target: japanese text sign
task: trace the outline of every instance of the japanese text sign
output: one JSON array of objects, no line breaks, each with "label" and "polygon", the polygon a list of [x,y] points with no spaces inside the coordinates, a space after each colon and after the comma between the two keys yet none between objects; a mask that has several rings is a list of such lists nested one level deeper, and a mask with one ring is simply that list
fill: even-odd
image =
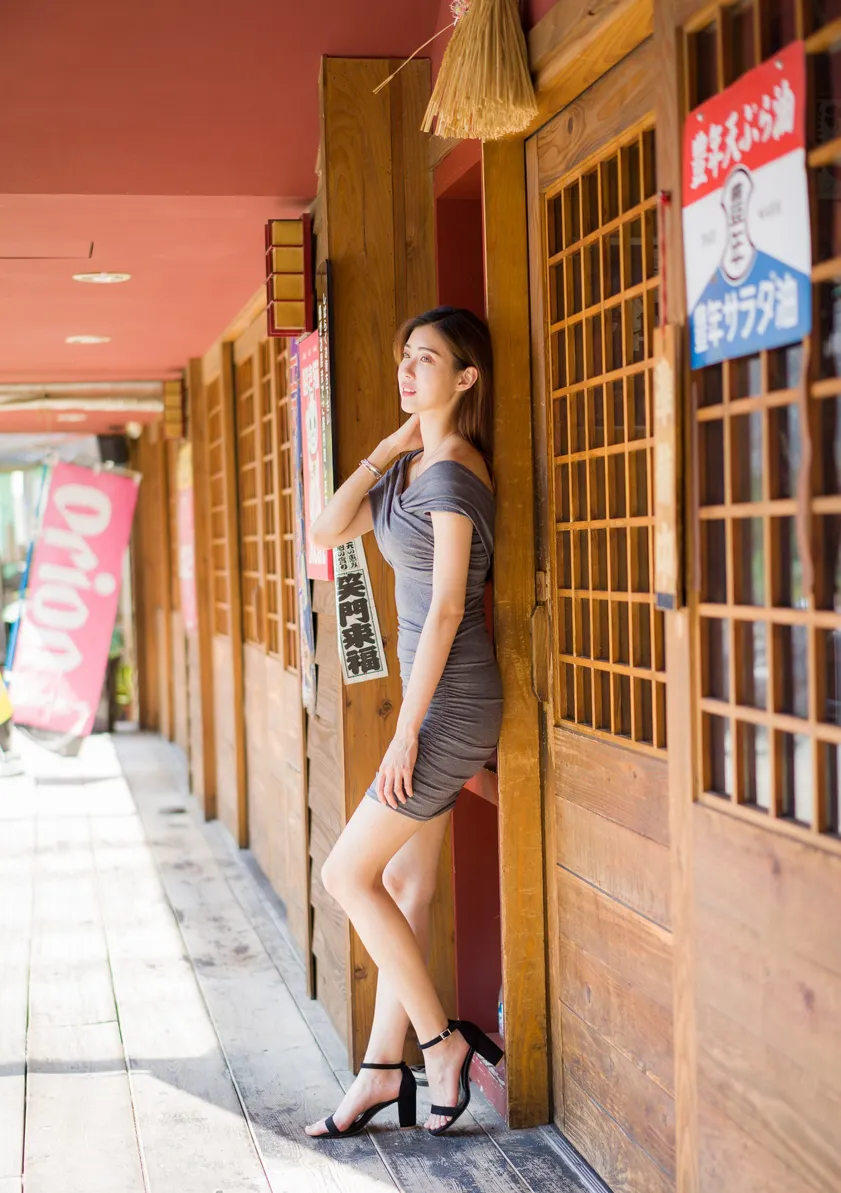
[{"label": "japanese text sign", "polygon": [[331,552],[327,549],[318,547],[311,542],[309,531],[311,525],[323,510],[328,498],[324,443],[325,422],[322,410],[322,393],[320,379],[319,333],[315,331],[298,344],[299,371],[303,441],[303,454],[307,556],[307,576],[312,579],[331,580],[333,576]]},{"label": "japanese text sign", "polygon": [[683,154],[683,226],[687,303],[690,320],[691,367],[696,368],[796,342],[811,331],[811,244],[805,152],[805,54],[803,42],[795,42],[690,113],[685,124]]},{"label": "japanese text sign", "polygon": [[91,732],[98,705],[117,612],[124,554],[127,548],[137,496],[137,478],[105,471],[97,472],[71,464],[58,464],[53,471],[41,532],[35,548],[12,675],[11,690],[17,723],[81,737]]},{"label": "japanese text sign", "polygon": [[375,606],[373,600],[367,564],[362,539],[358,538],[335,549],[336,591],[339,649],[345,683],[350,684],[387,676],[388,670]]}]

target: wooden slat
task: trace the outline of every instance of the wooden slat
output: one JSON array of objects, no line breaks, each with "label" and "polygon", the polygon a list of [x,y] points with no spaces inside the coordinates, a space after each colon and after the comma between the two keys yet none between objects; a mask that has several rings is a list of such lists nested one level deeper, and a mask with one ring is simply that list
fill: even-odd
[{"label": "wooden slat", "polygon": [[0,1191],[4,1181],[20,1181],[24,1143],[24,1129],[27,1013],[28,1009],[30,945],[32,927],[33,863],[35,852],[35,826],[33,821],[3,819],[0,837],[0,955],[3,959],[3,973],[0,982],[0,1121],[4,1125],[0,1135]]},{"label": "wooden slat", "polygon": [[486,299],[495,360],[494,442],[497,483],[497,514],[495,532],[494,631],[503,688],[503,721],[498,753],[500,862],[504,999],[506,1010],[508,1124],[520,1127],[549,1119],[549,1093],[542,821],[537,706],[531,688],[529,626],[535,599],[535,547],[531,524],[534,484],[532,462],[531,419],[522,417],[530,402],[528,250],[524,151],[522,141],[487,143],[483,149],[485,240],[495,248],[486,258]]},{"label": "wooden slat", "polygon": [[670,928],[670,862],[668,848],[617,825],[606,818],[565,799],[556,799],[558,864],[581,877],[630,908],[665,928]]},{"label": "wooden slat", "polygon": [[613,969],[627,982],[666,1009],[672,1010],[671,935],[652,922],[644,919],[578,878],[559,867],[557,874],[560,930],[577,946]]},{"label": "wooden slat", "polygon": [[596,740],[589,736],[572,732],[555,730],[553,740],[556,763],[556,794],[663,846],[669,845],[669,819],[668,798],[666,788],[667,765],[664,760],[617,747],[608,751]]},{"label": "wooden slat", "polygon": [[580,1152],[590,1158],[590,1162],[614,1193],[673,1193],[674,1185],[672,1179],[630,1139],[617,1123],[585,1092],[571,1076],[567,1075],[565,1082],[565,1124],[567,1137]]},{"label": "wooden slat", "polygon": [[24,1161],[26,1193],[53,1193],[58,1188],[69,1193],[143,1193],[145,1187],[136,1134],[130,1088],[119,1027],[116,1021],[75,1026],[33,1026],[28,1037],[27,1129]]},{"label": "wooden slat", "polygon": [[674,1092],[673,1026],[671,1009],[666,1008],[627,982],[611,966],[580,949],[562,935],[557,948],[559,967],[559,1003],[568,1007],[606,1041],[670,1094]]},{"label": "wooden slat", "polygon": [[[258,1193],[270,1193],[265,1173],[254,1148],[220,1044],[199,988],[137,815],[97,817],[93,825],[94,847],[122,1036],[128,1057],[137,1127],[143,1146],[150,1187],[192,1193],[205,1193],[212,1182],[212,1188],[251,1188]],[[137,767],[137,752],[145,749],[141,741],[126,743],[126,757],[134,749],[135,770],[155,784],[155,764]],[[157,802],[162,808],[173,804],[173,789],[160,783]]]},{"label": "wooden slat", "polygon": [[571,1011],[565,1009],[563,1019],[565,1073],[602,1109],[641,1150],[670,1177],[674,1177],[675,1131],[673,1098],[656,1083],[652,1081],[634,1064]]},{"label": "wooden slat", "polygon": [[764,1193],[777,1190],[787,1193],[826,1193],[827,1186],[805,1181],[778,1160],[774,1154],[758,1144],[731,1120],[701,1099],[699,1106],[699,1193],[714,1193],[728,1187],[735,1173],[739,1173],[740,1193]]},{"label": "wooden slat", "polygon": [[618,72],[611,71],[594,84],[587,92],[564,109],[562,120],[553,120],[537,134],[539,183],[542,190],[547,189],[565,174],[577,168],[614,138],[624,134],[651,113],[652,103],[651,75],[656,69],[656,54],[653,38],[634,49],[631,57]]}]

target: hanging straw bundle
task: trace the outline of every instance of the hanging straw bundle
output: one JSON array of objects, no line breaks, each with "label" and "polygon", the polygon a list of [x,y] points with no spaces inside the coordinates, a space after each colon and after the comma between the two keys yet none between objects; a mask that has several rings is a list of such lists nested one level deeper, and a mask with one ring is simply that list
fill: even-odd
[{"label": "hanging straw bundle", "polygon": [[469,6],[458,0],[459,12],[454,5],[455,30],[445,52],[437,80],[421,129],[442,137],[494,140],[524,130],[538,113],[528,62],[526,45],[516,0],[470,0]]}]

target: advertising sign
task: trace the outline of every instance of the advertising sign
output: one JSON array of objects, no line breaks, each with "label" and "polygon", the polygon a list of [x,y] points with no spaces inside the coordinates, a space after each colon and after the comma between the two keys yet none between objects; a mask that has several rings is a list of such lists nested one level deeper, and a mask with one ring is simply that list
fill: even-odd
[{"label": "advertising sign", "polygon": [[35,549],[11,679],[14,720],[20,724],[82,737],[91,731],[99,702],[117,610],[123,560],[128,543],[137,497],[139,477],[60,463],[54,468],[40,534]]},{"label": "advertising sign", "polygon": [[319,347],[319,333],[315,331],[298,343],[298,350],[301,402],[305,504],[307,576],[312,579],[331,580],[333,576],[333,564],[330,550],[317,547],[310,541],[309,528],[322,511],[332,491],[332,480],[328,492],[326,466],[325,424],[320,376],[321,361]]},{"label": "advertising sign", "polygon": [[316,682],[314,628],[310,584],[307,574],[306,541],[304,502],[302,430],[299,353],[297,344],[292,342],[290,356],[290,401],[292,416],[293,441],[292,450],[293,482],[295,570],[298,611],[300,654],[300,670],[302,686],[302,703],[310,715],[314,716],[316,711]]},{"label": "advertising sign", "polygon": [[690,317],[691,367],[695,368],[797,342],[811,330],[811,240],[805,153],[806,77],[804,44],[795,42],[690,113],[685,124],[683,151],[683,224],[687,302]]},{"label": "advertising sign", "polygon": [[183,623],[186,632],[194,632],[198,627],[195,567],[194,505],[193,492],[192,444],[186,443],[179,448],[177,475],[177,522],[178,544],[178,573]]},{"label": "advertising sign", "polygon": [[334,549],[336,568],[336,592],[339,650],[345,684],[351,684],[387,676],[387,663],[372,593],[364,548],[361,537]]}]

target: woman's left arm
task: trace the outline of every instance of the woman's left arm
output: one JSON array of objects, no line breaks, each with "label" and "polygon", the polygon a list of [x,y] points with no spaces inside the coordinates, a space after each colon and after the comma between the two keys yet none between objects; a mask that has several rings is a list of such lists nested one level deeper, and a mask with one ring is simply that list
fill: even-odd
[{"label": "woman's left arm", "polygon": [[433,589],[431,604],[419,639],[411,674],[398,719],[395,735],[378,770],[376,787],[378,799],[394,808],[412,798],[412,774],[417,756],[419,730],[446,665],[455,635],[463,618],[473,530],[473,522],[461,513],[431,511],[434,536]]}]

